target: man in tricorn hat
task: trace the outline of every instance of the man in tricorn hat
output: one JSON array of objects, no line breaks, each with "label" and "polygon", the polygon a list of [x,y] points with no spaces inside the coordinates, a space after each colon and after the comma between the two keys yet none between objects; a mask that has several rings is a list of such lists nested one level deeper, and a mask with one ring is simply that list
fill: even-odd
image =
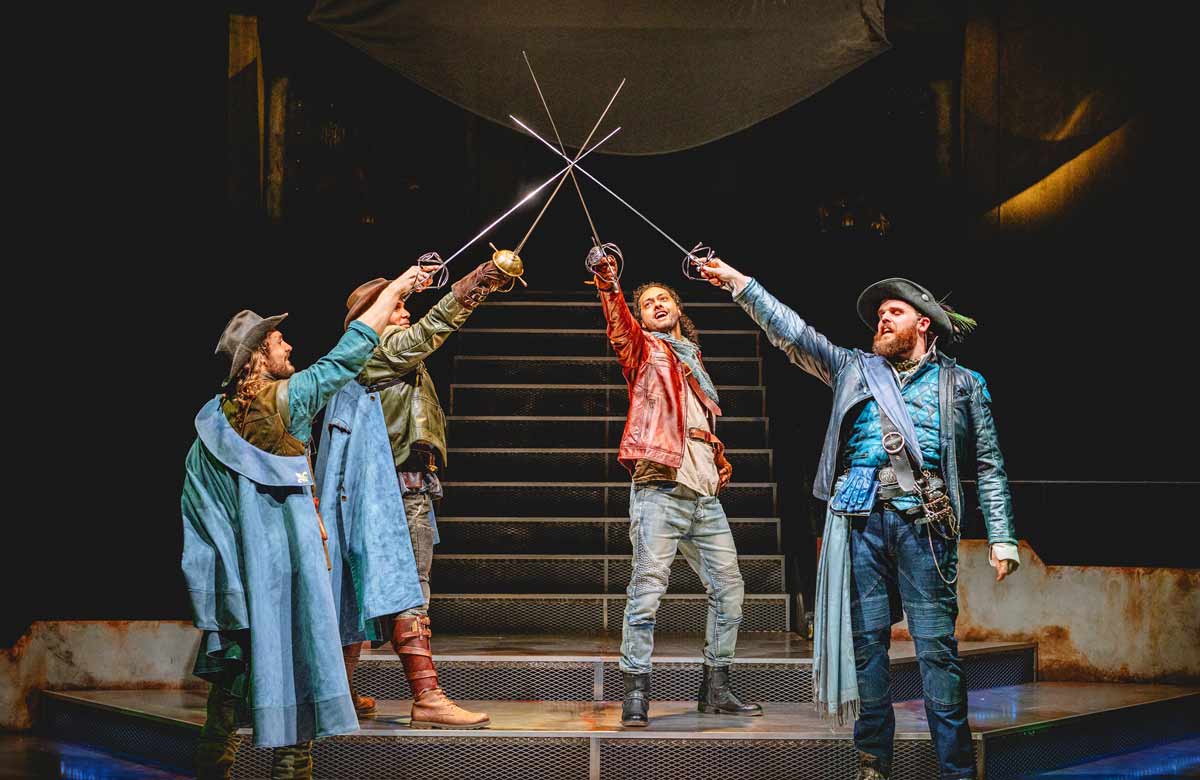
[{"label": "man in tricorn hat", "polygon": [[890,695],[888,651],[892,625],[904,610],[918,656],[927,718],[944,779],[976,777],[967,712],[966,692],[954,629],[956,620],[957,541],[963,505],[959,466],[976,471],[978,494],[998,582],[1019,566],[1008,481],[990,408],[991,397],[982,375],[960,366],[939,347],[962,340],[977,324],[937,301],[927,289],[902,277],[885,279],[866,288],[858,298],[858,316],[875,332],[871,353],[835,346],[752,279],[716,258],[702,270],[712,283],[732,288],[734,299],[794,363],[832,387],[834,401],[813,492],[829,503],[817,577],[814,647],[814,695],[821,715],[856,718],[853,737],[859,752],[859,779],[880,780],[890,773],[895,722]]},{"label": "man in tricorn hat", "polygon": [[291,348],[277,328],[287,314],[264,318],[246,309],[229,320],[216,350],[231,361],[223,392],[203,407],[194,421],[198,436],[187,456],[181,504],[184,536],[182,566],[192,604],[195,625],[204,632],[193,672],[211,683],[206,720],[197,744],[196,765],[199,778],[227,778],[237,751],[236,728],[251,721],[256,745],[274,748],[272,778],[311,778],[311,739],[354,731],[358,727],[350,693],[341,672],[340,646],[323,525],[314,502],[312,476],[306,451],[314,418],[331,396],[363,369],[400,297],[419,283],[420,271],[416,266],[385,286],[374,305],[362,310],[332,351],[299,373],[289,361]]},{"label": "man in tricorn hat", "polygon": [[[446,341],[490,293],[513,283],[513,276],[489,259],[461,279],[415,324],[402,300],[395,303],[378,345],[356,378],[330,402],[321,441],[318,471],[333,538],[334,593],[339,615],[346,674],[359,715],[370,716],[375,710],[374,699],[356,693],[352,680],[365,640],[377,646],[390,640],[403,665],[413,698],[411,725],[418,728],[484,728],[491,722],[487,714],[465,710],[449,699],[441,687],[432,658],[428,611],[433,547],[437,540],[434,501],[443,495],[438,473],[447,463],[445,420],[432,379],[423,361]],[[377,279],[356,288],[347,299],[347,325],[366,307],[373,306],[387,280]]]},{"label": "man in tricorn hat", "polygon": [[607,334],[629,387],[629,410],[617,460],[631,473],[630,533],[634,557],[624,616],[620,662],[625,691],[620,724],[629,727],[647,727],[656,614],[666,592],[673,559],[680,550],[703,583],[708,597],[703,670],[697,710],[702,713],[761,717],[760,705],[742,702],[732,690],[730,676],[742,614],[744,587],[736,547],[718,492],[731,480],[732,468],[715,433],[716,418],[721,415],[718,393],[703,364],[697,332],[673,289],[656,281],[636,288],[633,299],[639,316],[632,314],[619,285],[615,258],[607,255],[595,269],[595,283],[607,325]]}]

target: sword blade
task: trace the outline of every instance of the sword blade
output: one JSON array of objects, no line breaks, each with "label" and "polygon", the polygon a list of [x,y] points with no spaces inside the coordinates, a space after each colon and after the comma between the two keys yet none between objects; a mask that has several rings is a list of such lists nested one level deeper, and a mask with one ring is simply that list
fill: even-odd
[{"label": "sword blade", "polygon": [[[522,54],[536,89],[559,145],[559,149],[565,154],[565,147],[539,83],[526,52],[522,50]],[[569,174],[576,190],[582,207],[589,223],[596,247],[602,245],[600,239],[576,176],[573,170]]]},{"label": "sword blade", "polygon": [[[565,152],[561,156],[573,164],[580,159],[588,143],[602,122],[625,83],[625,79],[623,79],[617,88],[581,146],[574,160],[567,158]],[[526,233],[513,251],[518,255],[521,250],[536,226],[563,184],[565,176],[555,188]],[[586,212],[586,204],[584,207]]]},{"label": "sword blade", "polygon": [[565,174],[573,167],[578,159],[582,159],[597,149],[618,132],[622,129],[619,126],[585,152],[583,149],[575,162],[566,157],[568,165],[544,181],[536,188],[528,193],[509,209],[484,228],[442,263],[442,265],[447,265],[460,254],[472,245],[556,179]]},{"label": "sword blade", "polygon": [[[690,251],[685,248],[626,200],[608,187],[580,166],[574,165],[574,169],[582,173],[625,206],[665,238],[687,256],[691,255]],[[526,131],[549,148],[553,153],[570,162],[571,160],[516,117],[510,114],[510,118]]]}]

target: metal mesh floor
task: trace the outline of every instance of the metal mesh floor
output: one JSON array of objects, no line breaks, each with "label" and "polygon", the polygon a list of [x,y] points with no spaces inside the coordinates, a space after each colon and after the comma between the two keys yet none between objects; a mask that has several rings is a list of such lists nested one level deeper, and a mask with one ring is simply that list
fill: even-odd
[{"label": "metal mesh floor", "polygon": [[[485,518],[477,519],[442,516],[437,519],[441,541],[437,548],[439,554],[464,553],[570,554],[630,554],[629,525],[627,518]],[[729,524],[740,554],[777,554],[779,550],[779,524],[777,519],[766,520],[730,518]]]},{"label": "metal mesh floor", "polygon": [[[553,447],[597,449],[618,447],[626,421],[624,416],[600,416],[591,418],[510,416],[453,416],[448,417],[448,435],[455,447]],[[728,448],[767,448],[767,417],[748,418],[722,418],[718,426],[718,434]]]},{"label": "metal mesh floor", "polygon": [[[435,592],[430,605],[430,618],[441,632],[455,633],[586,633],[620,627],[626,599],[620,596],[587,594],[552,596],[498,596],[487,594],[439,594]],[[672,632],[702,632],[706,617],[707,606],[705,597],[669,593],[663,599],[657,617],[657,630]],[[788,596],[756,594],[745,597],[740,631],[788,631]]]},{"label": "metal mesh floor", "polygon": [[[573,481],[628,482],[630,473],[617,461],[617,450],[561,448],[531,448],[490,447],[486,448],[451,448],[448,453],[447,477],[462,481]],[[766,482],[771,480],[771,455],[769,450],[739,450],[726,452],[738,481],[747,482]]]},{"label": "metal mesh floor", "polygon": [[[600,741],[600,777],[624,780],[659,780],[663,778],[685,776],[690,780],[832,780],[838,778],[854,779],[857,772],[857,759],[853,744],[847,740],[669,740],[621,739]],[[931,743],[926,741],[902,741],[896,743],[891,780],[929,780],[938,776],[937,760]]]},{"label": "metal mesh floor", "polygon": [[[458,353],[462,355],[538,355],[603,356],[612,354],[606,334],[602,329],[493,329],[468,326],[459,331],[456,337]],[[704,357],[750,357],[759,355],[758,337],[760,332],[756,330],[712,330],[699,332]]]},{"label": "metal mesh floor", "polygon": [[[588,299],[573,301],[487,301],[471,316],[470,327],[481,328],[544,328],[551,324],[558,327],[577,329],[600,329],[605,327],[604,315],[594,294]],[[751,321],[738,305],[731,302],[696,302],[690,294],[684,310],[700,329],[717,329],[745,325]]]},{"label": "metal mesh floor", "polygon": [[[544,383],[625,384],[625,379],[615,357],[501,356],[458,355],[454,360],[454,381],[464,383]],[[704,365],[714,383],[733,385],[761,385],[761,358],[735,357],[704,357]]]},{"label": "metal mesh floor", "polygon": [[[604,557],[560,556],[535,557],[526,555],[460,555],[439,553],[435,556],[433,574],[438,588],[450,592],[528,594],[557,593],[625,593],[632,573],[632,561],[630,557],[608,556]],[[780,593],[785,591],[783,556],[758,557],[741,556],[739,566],[747,593]],[[672,563],[667,592],[678,594],[705,594],[705,588],[698,575],[681,554]]]},{"label": "metal mesh floor", "polygon": [[[529,516],[589,517],[596,516],[619,516],[628,514],[630,483],[586,483],[470,482],[446,481],[441,513],[453,516],[493,516],[500,512],[514,517]],[[771,483],[732,483],[721,492],[721,502],[727,516],[775,517],[775,485]]]},{"label": "metal mesh floor", "polygon": [[200,729],[188,725],[134,717],[117,712],[74,703],[51,697],[42,697],[35,729],[39,734],[70,742],[99,748],[119,756],[141,761],[149,761],[184,771],[194,771],[195,742]]},{"label": "metal mesh floor", "polygon": [[[699,715],[693,699],[652,704],[651,713],[658,718],[647,731],[620,730],[617,703],[526,701],[492,702],[493,729],[477,732],[415,731],[406,727],[407,701],[381,701],[381,719],[368,722],[355,734],[318,740],[313,751],[316,777],[379,778],[418,772],[423,777],[448,778],[476,774],[485,777],[673,778],[742,777],[769,778],[854,777],[854,749],[848,728],[831,729],[802,704],[772,704],[761,719]],[[1105,755],[1137,749],[1194,735],[1200,722],[1200,690],[1159,686],[1049,683],[1018,686],[973,694],[971,707],[976,751],[983,765],[983,780],[1007,780]],[[151,760],[187,770],[203,710],[201,695],[188,698],[196,714],[158,715],[130,704],[153,698],[178,702],[178,693],[111,691],[112,705],[96,694],[46,694],[39,729],[48,737],[76,742],[143,761]],[[936,762],[919,701],[898,706],[893,778],[936,778]],[[272,751],[253,747],[245,736],[232,776],[239,778],[267,778]],[[476,710],[482,702],[466,700]]]},{"label": "metal mesh floor", "polygon": [[[452,384],[449,407],[454,415],[600,416],[625,415],[630,407],[626,385],[504,385],[494,384],[480,385]],[[722,412],[731,416],[762,416],[765,404],[765,389],[761,387],[726,387],[718,387]]]},{"label": "metal mesh floor", "polygon": [[[440,682],[452,697],[471,700],[564,700],[568,701],[619,700],[623,697],[623,681],[616,661],[515,659],[495,660],[439,660]],[[786,662],[738,662],[732,672],[733,685],[740,695],[752,701],[806,703],[813,701],[811,663],[805,660]],[[965,656],[963,662],[968,691],[1027,683],[1034,681],[1033,648]],[[360,692],[381,699],[404,699],[411,695],[399,660],[389,658],[364,662],[357,669],[354,682]],[[702,674],[700,662],[657,662],[653,668],[652,700],[687,700],[697,695]],[[921,699],[922,688],[916,660],[893,660],[891,693],[894,701]],[[703,637],[696,634],[694,650],[698,653],[703,644]]]},{"label": "metal mesh floor", "polygon": [[[587,778],[590,764],[590,741],[585,738],[511,738],[444,736],[406,736],[400,739],[384,739],[369,737],[346,737],[315,742],[313,752],[314,778],[336,778],[340,780],[393,780],[398,777],[418,777],[422,780],[459,780],[473,776],[497,780]],[[271,750],[245,745],[231,771],[234,780],[266,780],[270,778]]]}]

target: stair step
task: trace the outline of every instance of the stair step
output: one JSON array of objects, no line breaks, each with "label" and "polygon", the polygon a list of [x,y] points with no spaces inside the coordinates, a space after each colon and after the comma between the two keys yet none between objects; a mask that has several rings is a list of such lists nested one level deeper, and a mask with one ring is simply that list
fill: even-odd
[{"label": "stair step", "polygon": [[[605,319],[598,301],[593,297],[590,302],[572,301],[488,301],[471,315],[471,327],[506,328],[543,328],[550,324],[565,328],[605,328]],[[751,321],[738,305],[731,302],[685,302],[683,309],[699,329],[714,328],[746,327]]]},{"label": "stair step", "polygon": [[[599,329],[564,329],[556,328],[534,329],[483,328],[464,327],[456,335],[458,355],[540,355],[563,356],[603,356],[612,354],[606,332]],[[701,330],[700,339],[702,352],[705,357],[733,356],[758,357],[758,329]]]},{"label": "stair step", "polygon": [[[613,481],[629,480],[629,472],[617,461],[617,448],[590,450],[566,448],[451,448],[448,452],[447,477],[465,481],[493,480],[506,481],[537,480],[553,481],[580,480]],[[768,481],[772,479],[771,466],[772,451],[768,449],[728,449],[725,454],[734,467],[734,474],[739,481],[754,482]]]},{"label": "stair step", "polygon": [[[494,516],[498,508],[515,517],[546,516],[552,515],[565,517],[618,516],[627,515],[631,482],[471,482],[447,481],[440,511],[451,516]],[[774,482],[752,483],[732,482],[722,490],[720,497],[724,511],[730,516],[776,516],[776,486]]]},{"label": "stair step", "polygon": [[[501,356],[491,355],[457,355],[454,364],[454,381],[462,383],[477,383],[496,382],[610,384],[624,385],[625,379],[615,357],[555,357],[540,355]],[[713,382],[719,385],[758,385],[762,384],[761,357],[710,357],[705,354],[703,362]]]},{"label": "stair step", "polygon": [[[477,731],[427,731],[408,727],[409,700],[380,700],[376,718],[363,720],[354,734],[318,740],[313,749],[318,777],[395,778],[398,767],[419,767],[422,780],[449,780],[469,773],[488,778],[605,778],[609,780],[660,780],[671,777],[705,780],[752,777],[756,780],[819,780],[854,776],[857,764],[850,723],[838,726],[820,718],[808,703],[768,703],[761,718],[741,718],[698,714],[692,694],[677,700],[652,699],[650,727],[634,730],[619,727],[619,701],[459,700],[464,707],[491,715],[491,728]],[[1008,780],[1116,753],[1195,737],[1200,716],[1200,688],[1180,686],[1089,683],[1031,683],[969,692],[968,711],[981,780]],[[194,746],[205,716],[205,691],[195,690],[45,691],[42,695],[39,731],[54,739],[90,745],[189,772],[194,770]],[[896,734],[892,780],[924,780],[938,775],[937,760],[921,700],[896,702]],[[269,778],[273,750],[252,746],[250,729],[242,729],[233,779]]]},{"label": "stair step", "polygon": [[[440,683],[452,697],[468,699],[621,700],[623,693],[619,664],[621,636],[618,629],[597,636],[469,636],[447,635],[433,641]],[[742,698],[766,702],[812,702],[812,644],[793,634],[750,632],[740,637],[732,677]],[[963,671],[968,691],[1035,681],[1035,646],[1029,643],[998,643],[964,642],[960,645]],[[652,694],[655,700],[685,699],[695,695],[701,680],[703,638],[698,634],[675,634],[656,632]],[[387,700],[409,696],[402,665],[388,644],[366,652],[354,678],[359,692]],[[922,697],[921,675],[912,642],[897,642],[891,647],[891,693],[895,702]]]},{"label": "stair step", "polygon": [[[549,517],[452,517],[439,515],[437,519],[440,541],[438,553],[541,553],[545,554],[592,553],[630,554],[629,517],[587,517],[571,518]],[[776,554],[780,548],[780,523],[778,518],[749,518],[729,517],[729,523],[739,554]],[[460,468],[455,460],[455,471]]]},{"label": "stair step", "polygon": [[[528,594],[510,595],[490,593],[458,594],[435,593],[431,598],[429,611],[432,624],[444,633],[591,633],[620,627],[626,600],[625,595],[603,594]],[[669,593],[663,596],[657,616],[656,626],[658,630],[670,632],[703,632],[707,613],[707,597],[701,594]],[[743,604],[742,632],[789,630],[789,596],[785,593],[773,594],[746,594]]]},{"label": "stair step", "polygon": [[[498,416],[503,415],[530,416],[570,416],[625,415],[630,407],[627,385],[572,385],[484,384],[451,384],[450,389],[450,409],[454,415]],[[758,386],[724,386],[717,388],[722,412],[734,416],[759,416],[765,413],[765,388]]]},{"label": "stair step", "polygon": [[[448,554],[435,554],[434,573],[440,590],[459,592],[486,592],[500,594],[574,593],[579,594],[597,593],[622,594],[626,592],[632,573],[632,558],[625,555]],[[738,555],[739,568],[748,593],[776,593],[786,591],[783,555]],[[701,594],[706,587],[681,553],[673,562],[669,578],[668,592],[680,594]]]},{"label": "stair step", "polygon": [[[625,416],[612,415],[587,417],[563,416],[554,417],[534,416],[498,416],[452,415],[447,417],[449,440],[459,447],[572,447],[586,450],[618,447],[626,422]],[[726,446],[732,448],[764,448],[768,446],[768,419],[764,417],[726,417],[718,420],[717,433]]]}]

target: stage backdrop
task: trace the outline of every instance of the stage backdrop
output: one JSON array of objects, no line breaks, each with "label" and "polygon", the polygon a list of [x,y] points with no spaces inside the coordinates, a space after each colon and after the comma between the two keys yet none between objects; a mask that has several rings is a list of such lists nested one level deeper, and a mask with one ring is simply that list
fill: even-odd
[{"label": "stage backdrop", "polygon": [[604,127],[628,126],[603,147],[610,153],[657,154],[689,148],[732,134],[797,104],[886,49],[883,0],[810,0],[788,3],[749,0],[646,3],[634,0],[589,4],[534,0],[481,4],[461,0],[438,3],[415,0],[318,0],[309,19],[425,88],[473,112],[511,127],[510,112],[549,137],[550,129],[520,53],[528,53],[565,144],[578,147],[623,77],[628,80]]}]

